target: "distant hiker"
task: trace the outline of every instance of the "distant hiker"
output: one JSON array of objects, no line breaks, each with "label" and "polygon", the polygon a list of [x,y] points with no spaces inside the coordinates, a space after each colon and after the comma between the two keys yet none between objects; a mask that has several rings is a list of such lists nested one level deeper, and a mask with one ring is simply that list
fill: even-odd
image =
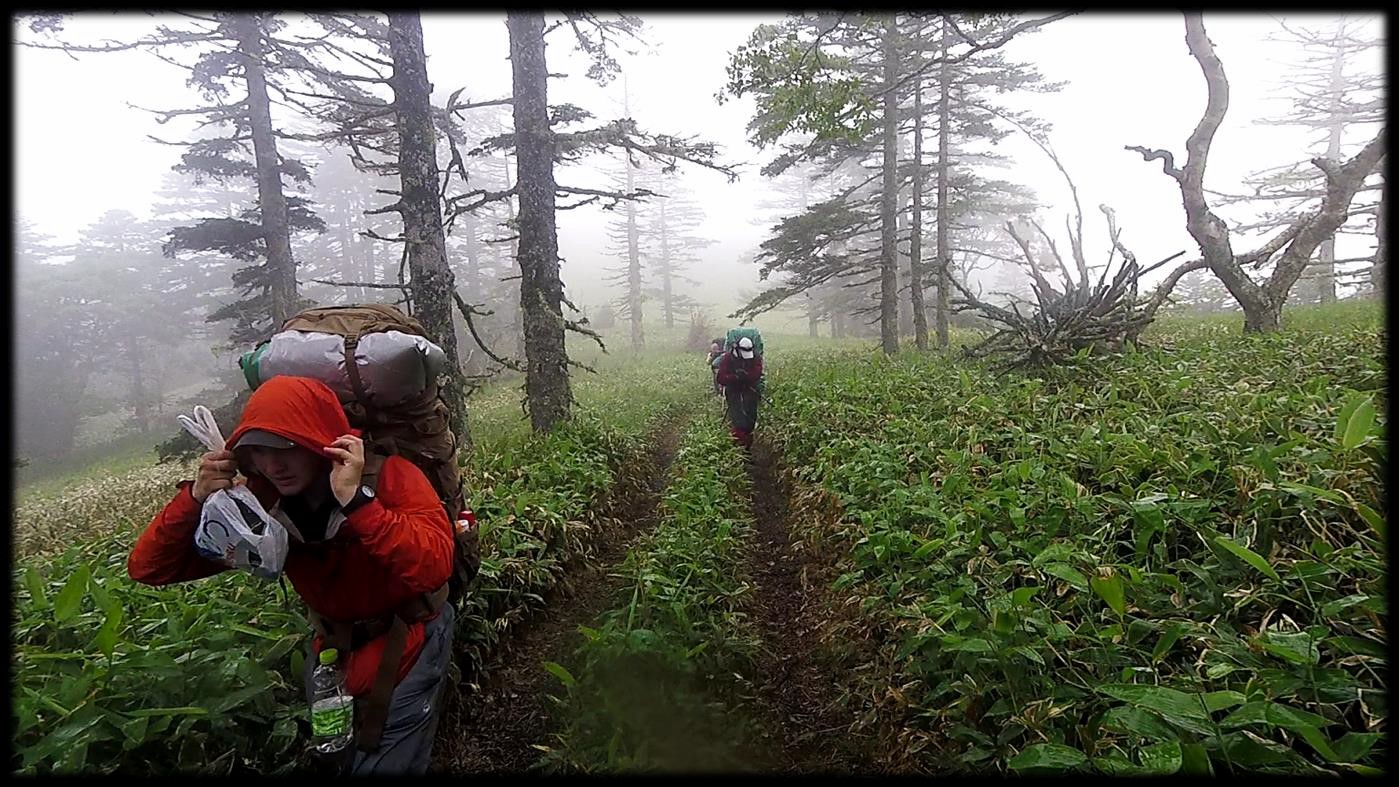
[{"label": "distant hiker", "polygon": [[713,391],[717,395],[722,394],[722,388],[718,382],[717,377],[718,364],[723,354],[723,338],[715,338],[711,343],[706,359],[706,363],[711,371]]},{"label": "distant hiker", "polygon": [[[399,455],[385,457],[372,487],[367,484],[365,443],[359,430],[351,428],[338,397],[326,383],[306,377],[278,375],[262,381],[252,394],[224,451],[203,454],[196,479],[181,483],[179,492],[158,514],[139,537],[128,560],[128,574],[138,582],[156,586],[199,579],[228,569],[196,551],[192,538],[205,500],[216,490],[232,487],[239,469],[261,505],[287,529],[290,542],[283,572],[310,610],[317,632],[314,650],[337,649],[349,693],[355,697],[355,745],[334,766],[355,773],[424,773],[428,766],[440,713],[441,690],[450,660],[454,613],[447,599],[449,575],[454,572],[454,528],[432,483],[418,466]],[[308,697],[314,659],[309,659],[306,676]]]},{"label": "distant hiker", "polygon": [[751,446],[753,432],[756,426],[763,370],[763,364],[758,342],[748,335],[743,335],[730,343],[730,350],[721,356],[716,377],[717,382],[723,387],[727,405],[727,416],[733,437],[741,446]]}]

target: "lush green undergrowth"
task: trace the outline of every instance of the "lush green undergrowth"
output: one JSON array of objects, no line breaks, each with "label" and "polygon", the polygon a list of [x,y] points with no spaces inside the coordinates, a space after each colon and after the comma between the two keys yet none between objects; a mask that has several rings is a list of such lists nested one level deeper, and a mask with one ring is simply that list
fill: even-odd
[{"label": "lush green undergrowth", "polygon": [[1152,349],[1034,376],[999,376],[942,356],[819,355],[775,370],[765,417],[798,478],[832,496],[844,515],[810,536],[847,551],[834,591],[850,601],[831,642],[844,648],[873,703],[870,718],[885,730],[890,760],[915,769],[1097,770],[1112,773],[1227,772],[1246,769],[1309,772],[1373,766],[1383,758],[1387,679],[1383,477],[1385,349],[1376,317],[1343,310],[1344,321],[1329,315],[1292,315],[1287,332],[1248,337],[1226,320],[1164,324],[1152,333]]},{"label": "lush green undergrowth", "polygon": [[584,632],[586,639],[578,651],[572,671],[559,664],[546,665],[562,682],[567,692],[560,703],[568,722],[545,763],[552,768],[575,770],[730,770],[744,766],[741,744],[745,732],[725,706],[721,690],[739,673],[750,672],[756,646],[739,608],[749,587],[740,572],[752,523],[747,507],[746,461],[716,417],[697,418],[684,436],[675,463],[674,480],[665,492],[657,527],[629,555],[617,571],[628,578],[616,605]]},{"label": "lush green undergrowth", "polygon": [[[85,771],[159,773],[174,769],[207,772],[253,771],[266,773],[294,765],[306,739],[299,673],[309,631],[299,599],[281,600],[279,586],[239,573],[166,588],[147,588],[126,577],[125,561],[138,532],[174,493],[174,483],[189,466],[140,469],[114,479],[84,481],[63,495],[37,498],[16,516],[21,543],[15,570],[14,647],[17,772]],[[609,498],[624,489],[644,458],[649,435],[707,394],[705,371],[692,358],[673,355],[577,385],[579,415],[547,436],[530,435],[525,424],[483,429],[464,466],[470,502],[482,525],[483,569],[458,621],[457,644],[477,667],[509,628],[556,583],[570,561],[588,554],[594,530],[614,525],[605,513]],[[475,423],[499,426],[505,414],[488,406],[473,413]]]}]

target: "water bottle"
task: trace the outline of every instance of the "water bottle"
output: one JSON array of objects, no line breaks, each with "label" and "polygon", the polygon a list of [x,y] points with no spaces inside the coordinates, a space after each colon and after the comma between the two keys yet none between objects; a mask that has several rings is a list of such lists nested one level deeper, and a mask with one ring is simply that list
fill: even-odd
[{"label": "water bottle", "polygon": [[331,647],[320,651],[318,659],[319,663],[311,676],[313,691],[311,709],[312,746],[319,755],[332,755],[343,751],[349,747],[353,739],[353,698],[346,690],[344,676],[337,663],[338,651]]}]

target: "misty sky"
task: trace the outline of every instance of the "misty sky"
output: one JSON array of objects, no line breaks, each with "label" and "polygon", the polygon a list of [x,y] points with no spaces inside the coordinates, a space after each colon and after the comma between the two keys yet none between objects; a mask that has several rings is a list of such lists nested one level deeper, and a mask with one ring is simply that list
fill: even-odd
[{"label": "misty sky", "polygon": [[[1179,13],[1107,14],[1084,13],[1007,44],[1009,58],[1035,62],[1046,79],[1069,82],[1058,94],[1012,96],[1005,103],[1030,109],[1054,125],[1049,139],[1078,185],[1085,214],[1085,247],[1091,262],[1107,252],[1107,235],[1097,205],[1107,203],[1117,211],[1124,243],[1145,263],[1184,250],[1192,258],[1199,250],[1186,232],[1178,189],[1156,162],[1148,164],[1124,145],[1168,148],[1183,162],[1185,139],[1199,119],[1205,100],[1204,79],[1184,43],[1184,26]],[[150,114],[129,107],[174,108],[192,105],[196,97],[180,70],[142,52],[79,55],[14,47],[16,211],[44,232],[68,242],[106,210],[119,207],[147,217],[152,194],[181,150],[148,140],[148,135],[183,139],[178,121],[161,127]],[[748,100],[716,104],[729,56],[759,23],[778,21],[781,15],[645,13],[649,45],[623,58],[632,111],[644,130],[690,135],[721,144],[726,163],[744,163],[741,180],[731,184],[717,172],[692,168],[684,180],[708,215],[707,234],[718,241],[691,275],[706,281],[705,296],[720,288],[751,293],[759,285],[751,256],[768,232],[756,206],[772,197],[757,169],[775,154],[748,146],[744,129],[753,108]],[[1287,47],[1264,39],[1278,30],[1276,19],[1317,27],[1329,19],[1315,14],[1259,14],[1205,14],[1205,24],[1231,82],[1231,107],[1211,151],[1206,187],[1237,192],[1243,174],[1322,152],[1302,129],[1259,126],[1255,120],[1283,112],[1277,94]],[[422,19],[430,74],[438,103],[458,87],[473,101],[505,97],[511,88],[504,15],[426,13]],[[559,214],[565,281],[575,299],[588,304],[603,300],[599,269],[610,264],[601,211],[588,208]],[[601,88],[584,76],[584,67],[561,31],[550,37],[549,69],[571,76],[550,81],[550,103],[573,102],[591,110],[600,122],[621,116],[622,80]],[[1004,176],[1031,186],[1050,207],[1041,213],[1048,227],[1062,227],[1069,200],[1067,188],[1044,155],[1017,133],[1003,141],[998,151],[1015,158]],[[155,20],[142,14],[86,14],[69,24],[67,40],[131,39],[150,30]],[[576,166],[560,172],[560,180],[580,185],[604,181]],[[1369,138],[1356,133],[1342,152],[1348,156]],[[1383,52],[1374,52],[1369,69],[1383,72]],[[14,34],[22,39],[32,35],[21,25]],[[1235,244],[1242,252],[1257,243]]]}]

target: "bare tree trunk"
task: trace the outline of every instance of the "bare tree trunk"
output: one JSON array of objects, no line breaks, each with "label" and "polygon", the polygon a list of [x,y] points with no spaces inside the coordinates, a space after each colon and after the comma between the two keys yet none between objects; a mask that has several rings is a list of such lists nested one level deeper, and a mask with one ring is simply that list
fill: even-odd
[{"label": "bare tree trunk", "polygon": [[[346,221],[350,235],[352,260],[357,260],[359,264],[351,269],[358,271],[358,281],[372,283],[376,282],[373,255],[373,240],[358,234],[355,228],[355,222],[362,217],[362,207],[357,195],[351,195],[347,203],[348,216]],[[360,287],[357,291],[357,302],[364,303],[371,299],[370,288]]]},{"label": "bare tree trunk", "polygon": [[[632,347],[634,352],[639,352],[644,348],[645,342],[643,320],[643,299],[639,244],[639,235],[636,218],[636,201],[628,200],[626,204],[627,216],[626,228],[627,236],[628,271],[628,308],[630,316]],[[634,172],[629,153],[624,159],[626,178],[626,189],[629,194],[634,191]],[[630,118],[629,93],[629,86],[626,75],[623,73],[623,89],[624,115]]]},{"label": "bare tree trunk", "polygon": [[[902,292],[911,272],[907,256],[900,247],[899,243],[906,234],[908,223],[905,213],[906,204],[902,188],[899,193],[895,219],[896,251],[896,269],[895,282],[896,292]],[[913,317],[911,308],[900,298],[896,297],[896,319],[897,331],[900,338],[911,336],[913,332]]]},{"label": "bare tree trunk", "polygon": [[[1164,171],[1178,182],[1187,218],[1187,229],[1201,247],[1203,259],[1245,311],[1245,332],[1277,331],[1281,324],[1281,312],[1288,295],[1318,247],[1343,224],[1353,196],[1384,155],[1386,135],[1385,127],[1351,160],[1339,165],[1331,159],[1315,158],[1311,162],[1325,173],[1326,195],[1317,211],[1302,217],[1258,251],[1238,259],[1231,246],[1227,225],[1210,209],[1204,198],[1203,178],[1211,141],[1228,107],[1229,87],[1222,65],[1206,33],[1200,13],[1186,13],[1185,20],[1187,47],[1199,64],[1207,83],[1208,97],[1205,113],[1186,142],[1187,160],[1183,169],[1176,169],[1171,152],[1128,146],[1148,160],[1162,159]],[[1245,262],[1263,262],[1282,250],[1271,276],[1262,287],[1253,281],[1243,269]]]},{"label": "bare tree trunk", "polygon": [[937,297],[935,311],[935,328],[938,347],[948,347],[950,342],[949,325],[950,299],[949,268],[950,262],[949,235],[950,210],[948,204],[950,168],[950,70],[945,62],[948,48],[947,23],[945,16],[941,23],[940,56],[944,61],[939,70],[939,108],[936,236],[936,267]]},{"label": "bare tree trunk", "polygon": [[[337,238],[340,249],[341,265],[340,269],[351,275],[355,268],[354,261],[354,235],[352,225],[353,210],[348,200],[338,206]],[[349,288],[336,288],[341,296],[349,300],[352,292]],[[364,298],[364,287],[354,289],[360,303]],[[367,280],[357,279],[362,282]]]},{"label": "bare tree trunk", "polygon": [[914,82],[914,121],[911,230],[910,237],[910,296],[913,314],[915,344],[919,351],[928,350],[928,330],[922,284],[923,271],[921,257],[923,163],[922,154],[922,82],[921,77]]},{"label": "bare tree trunk", "polygon": [[165,415],[167,377],[169,368],[168,358],[156,371],[152,379],[153,390],[151,396],[157,418]]},{"label": "bare tree trunk", "polygon": [[263,66],[262,17],[254,14],[233,15],[244,63],[244,76],[248,93],[247,99],[256,166],[259,210],[266,247],[270,306],[269,313],[275,330],[294,312],[298,300],[295,264],[291,250],[288,210],[280,176],[281,162],[270,117],[270,105]]},{"label": "bare tree trunk", "polygon": [[1387,284],[1387,247],[1385,226],[1387,211],[1387,172],[1381,183],[1381,191],[1376,216],[1376,249],[1370,273],[1371,284],[1376,294],[1382,295],[1385,291]]},{"label": "bare tree trunk", "polygon": [[660,270],[662,277],[665,319],[667,329],[673,329],[675,320],[674,311],[673,278],[668,233],[665,210],[666,201],[662,198],[659,202],[659,236],[661,247]]},{"label": "bare tree trunk", "polygon": [[150,418],[149,401],[145,386],[141,340],[135,336],[127,340],[127,348],[131,366],[132,377],[131,400],[137,428],[142,435],[150,432]]},{"label": "bare tree trunk", "polygon": [[[377,242],[372,238],[361,236],[365,260],[367,277],[366,282],[378,284],[384,283],[385,279],[378,257]],[[361,293],[361,299],[368,298],[368,293]],[[362,204],[357,203],[357,207],[362,209]]]},{"label": "bare tree trunk", "polygon": [[[1332,63],[1331,77],[1328,94],[1331,125],[1328,131],[1328,144],[1326,156],[1329,160],[1338,161],[1341,157],[1341,144],[1344,127],[1340,117],[1341,105],[1345,90],[1344,73],[1344,51],[1341,47],[1341,32],[1338,27],[1332,45],[1337,47]],[[1322,276],[1316,281],[1321,303],[1334,303],[1337,299],[1335,275],[1335,239],[1333,235],[1322,242],[1320,249],[1319,264]]]},{"label": "bare tree trunk", "polygon": [[[640,352],[645,346],[643,322],[643,300],[638,228],[636,220],[636,206],[634,201],[628,200],[626,204],[627,217],[626,222],[628,266],[628,305],[630,321],[632,348],[634,352]],[[631,164],[626,162],[626,189],[629,194],[634,191],[634,173]]]},{"label": "bare tree trunk", "polygon": [[1250,280],[1236,264],[1227,226],[1208,208],[1203,195],[1204,168],[1214,133],[1222,122],[1229,100],[1229,87],[1222,65],[1207,37],[1200,14],[1185,15],[1187,45],[1202,66],[1208,86],[1207,106],[1200,122],[1187,140],[1187,161],[1181,180],[1187,216],[1187,229],[1201,247],[1204,259],[1245,311],[1246,331],[1266,329],[1259,327],[1279,323],[1281,304],[1271,304],[1264,292]]},{"label": "bare tree trunk", "polygon": [[[512,301],[506,300],[511,306],[508,311],[507,334],[512,337],[514,355],[517,359],[525,355],[524,313],[519,297]],[[516,206],[517,198],[507,201],[508,211],[508,226],[516,228],[511,244],[511,262],[510,273],[518,288],[523,279],[523,274],[519,263],[520,246]],[[509,159],[506,154],[505,186],[507,190],[511,190]],[[518,168],[518,154],[516,164]]]},{"label": "bare tree trunk", "polygon": [[887,19],[883,39],[884,72],[883,123],[883,179],[881,203],[881,272],[880,317],[881,345],[884,352],[891,355],[898,351],[897,321],[897,258],[896,254],[897,232],[897,146],[898,106],[895,85],[897,78],[898,55],[896,46],[897,24],[895,15],[891,13]]},{"label": "bare tree trunk", "polygon": [[526,396],[533,429],[544,433],[569,416],[571,393],[568,371],[555,217],[554,142],[548,115],[543,13],[507,12],[513,82],[513,110],[517,155],[517,190],[520,205],[518,258],[521,270],[521,306],[523,314],[527,367]]},{"label": "bare tree trunk", "polygon": [[1187,218],[1187,230],[1201,247],[1203,259],[1245,311],[1245,332],[1274,331],[1280,324],[1282,303],[1273,303],[1265,292],[1246,275],[1235,259],[1227,227],[1221,219],[1210,210],[1204,198],[1203,181],[1205,165],[1214,133],[1222,122],[1229,100],[1229,88],[1222,65],[1207,36],[1199,13],[1186,13],[1185,17],[1186,39],[1189,50],[1200,64],[1207,83],[1208,94],[1206,109],[1200,121],[1187,140],[1187,161],[1183,170],[1175,170],[1169,162],[1165,165],[1168,173],[1179,182]]},{"label": "bare tree trunk", "polygon": [[438,187],[439,171],[436,159],[436,142],[419,11],[389,13],[390,50],[394,65],[392,84],[399,137],[398,163],[401,193],[398,210],[403,219],[415,314],[430,338],[439,344],[446,354],[445,383],[441,388],[452,415],[452,428],[461,445],[471,444],[466,414],[466,387],[459,360],[454,320],[455,292],[454,275],[448,263]]}]

